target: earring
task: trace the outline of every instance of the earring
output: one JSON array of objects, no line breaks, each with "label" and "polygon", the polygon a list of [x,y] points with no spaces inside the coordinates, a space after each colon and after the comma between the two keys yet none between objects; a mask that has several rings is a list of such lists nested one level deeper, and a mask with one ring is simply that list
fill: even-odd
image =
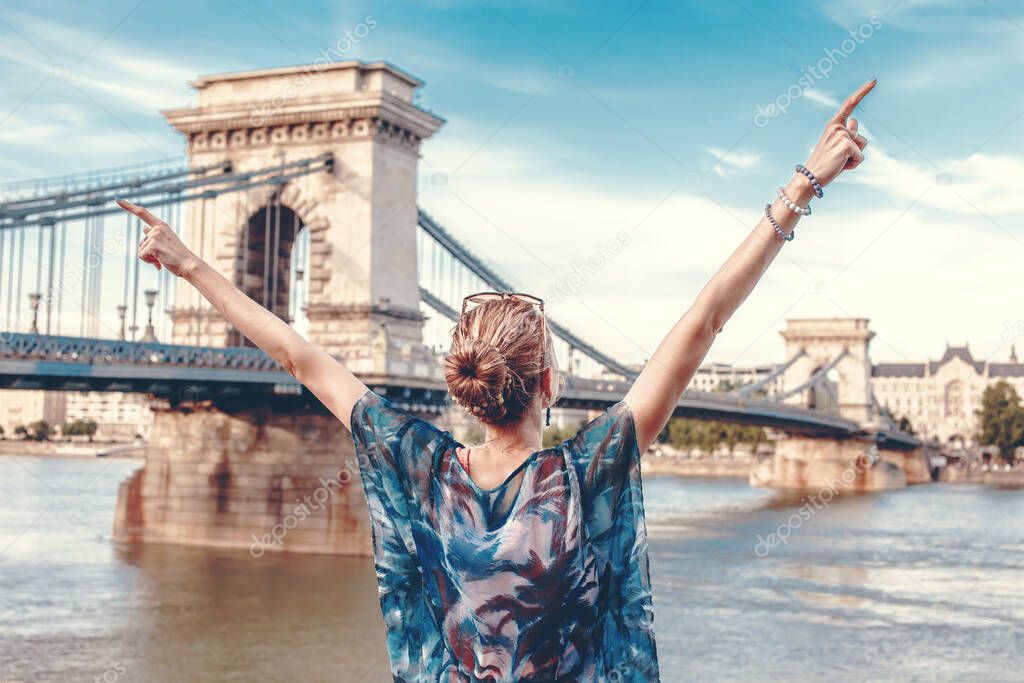
[{"label": "earring", "polygon": [[551,409],[549,405],[546,409],[546,415],[545,426],[550,426],[551,413]]}]

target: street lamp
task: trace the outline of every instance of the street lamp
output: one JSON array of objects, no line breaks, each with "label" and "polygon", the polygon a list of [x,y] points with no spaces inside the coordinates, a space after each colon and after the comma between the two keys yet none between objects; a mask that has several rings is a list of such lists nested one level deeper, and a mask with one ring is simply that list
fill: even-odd
[{"label": "street lamp", "polygon": [[30,304],[33,313],[33,317],[30,332],[32,334],[39,334],[38,325],[38,311],[41,299],[41,294],[33,292],[29,294]]},{"label": "street lamp", "polygon": [[148,289],[144,291],[146,303],[148,310],[148,320],[141,342],[153,343],[157,342],[155,331],[153,324],[153,308],[156,300],[157,290],[152,289]]},{"label": "street lamp", "polygon": [[120,325],[119,340],[126,340],[126,320],[127,306],[123,304],[117,306],[117,309],[120,320]]}]

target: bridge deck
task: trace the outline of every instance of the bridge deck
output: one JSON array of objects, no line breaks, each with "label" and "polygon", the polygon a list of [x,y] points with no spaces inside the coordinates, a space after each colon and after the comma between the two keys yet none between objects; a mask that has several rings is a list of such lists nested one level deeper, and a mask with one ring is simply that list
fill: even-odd
[{"label": "bridge deck", "polygon": [[[0,387],[76,391],[119,391],[150,394],[175,401],[234,396],[251,400],[293,396],[308,402],[310,394],[263,351],[251,347],[211,348],[72,337],[20,334],[0,335]],[[675,415],[766,426],[790,433],[833,438],[850,438],[863,434],[858,423],[837,416],[788,405],[727,394],[687,390],[676,408]],[[445,387],[423,378],[364,378],[374,389],[408,408],[436,411],[449,402]],[[592,380],[568,376],[560,407],[601,410],[622,399],[630,385],[630,381]],[[914,438],[898,432],[884,432],[878,436],[896,448],[912,448],[920,444]]]}]

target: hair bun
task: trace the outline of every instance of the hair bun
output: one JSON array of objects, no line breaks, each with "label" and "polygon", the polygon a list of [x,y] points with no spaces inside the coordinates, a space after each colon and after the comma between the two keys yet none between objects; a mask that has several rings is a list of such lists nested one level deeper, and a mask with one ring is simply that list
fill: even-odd
[{"label": "hair bun", "polygon": [[473,338],[454,343],[445,360],[445,377],[450,392],[455,401],[478,417],[487,421],[501,420],[506,414],[505,400],[511,377],[505,356],[492,344],[484,340]]}]

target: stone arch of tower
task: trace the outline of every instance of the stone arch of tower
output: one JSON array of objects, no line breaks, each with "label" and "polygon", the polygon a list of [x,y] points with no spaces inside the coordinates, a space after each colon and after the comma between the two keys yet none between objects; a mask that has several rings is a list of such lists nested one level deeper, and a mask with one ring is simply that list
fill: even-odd
[{"label": "stone arch of tower", "polygon": [[300,260],[297,250],[299,233],[304,226],[297,214],[286,205],[276,199],[248,216],[242,227],[243,235],[239,248],[239,264],[236,270],[236,284],[252,298],[284,320],[291,322],[292,269],[294,264]]},{"label": "stone arch of tower", "polygon": [[[318,295],[328,289],[331,273],[328,263],[333,248],[326,235],[330,226],[329,218],[317,210],[315,198],[308,197],[298,182],[290,182],[282,186],[263,188],[248,193],[237,202],[235,213],[239,218],[233,231],[241,237],[235,240],[236,255],[233,281],[251,297],[283,318],[287,317],[284,306],[289,289],[281,287],[287,268],[297,261],[308,275],[310,293]],[[303,231],[309,236],[305,239],[306,253],[300,255],[292,253]],[[274,289],[272,279],[276,271],[278,281],[277,298],[265,294],[264,288],[272,293]],[[275,253],[275,242],[277,247],[277,268],[270,267]]]},{"label": "stone arch of tower", "polygon": [[[808,409],[826,412],[833,412],[838,406],[838,386],[842,381],[842,377],[838,376],[836,382],[830,377],[826,376],[819,382],[805,391],[805,405]],[[828,361],[817,363],[808,377],[810,377],[822,370],[826,365]],[[829,375],[839,375],[834,368]]]}]

